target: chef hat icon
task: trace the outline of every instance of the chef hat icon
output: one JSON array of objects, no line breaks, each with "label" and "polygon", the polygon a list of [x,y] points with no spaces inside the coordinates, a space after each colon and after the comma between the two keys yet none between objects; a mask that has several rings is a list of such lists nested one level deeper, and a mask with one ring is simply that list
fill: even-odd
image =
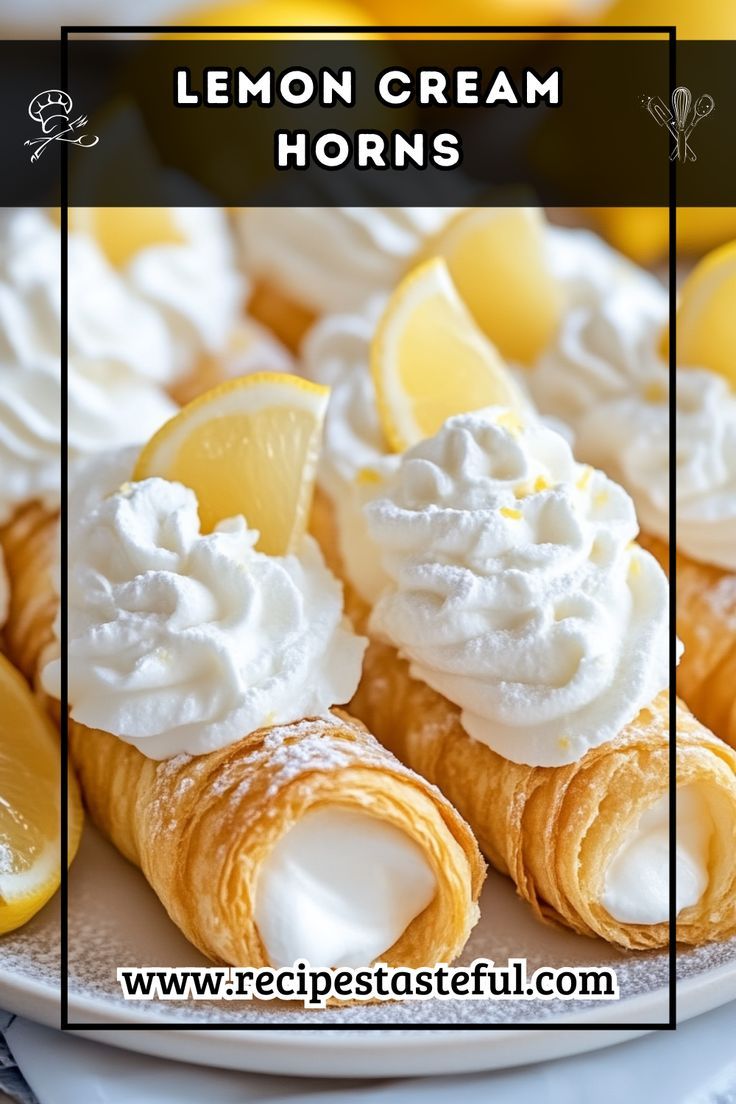
[{"label": "chef hat icon", "polygon": [[29,105],[28,112],[30,117],[35,121],[41,124],[42,129],[45,134],[51,131],[58,120],[67,122],[72,109],[73,102],[69,94],[62,90],[47,90],[35,96]]}]

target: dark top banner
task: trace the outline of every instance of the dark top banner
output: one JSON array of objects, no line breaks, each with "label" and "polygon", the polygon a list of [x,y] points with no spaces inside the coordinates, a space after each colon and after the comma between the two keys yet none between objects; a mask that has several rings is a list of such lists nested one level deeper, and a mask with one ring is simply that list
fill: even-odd
[{"label": "dark top banner", "polygon": [[0,204],[58,203],[65,172],[70,205],[397,205],[443,204],[667,205],[673,184],[679,205],[736,205],[736,176],[733,163],[733,119],[736,114],[736,43],[678,43],[674,67],[668,41],[309,41],[93,40],[54,43],[0,42],[0,73],[4,128]]}]

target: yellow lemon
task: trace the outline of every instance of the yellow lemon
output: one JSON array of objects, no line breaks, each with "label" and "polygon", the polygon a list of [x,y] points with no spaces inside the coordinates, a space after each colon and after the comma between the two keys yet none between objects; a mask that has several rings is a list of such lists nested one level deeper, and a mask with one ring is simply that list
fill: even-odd
[{"label": "yellow lemon", "polygon": [[308,519],[329,389],[287,374],[263,372],[245,376],[220,385],[191,402],[157,432],[141,452],[133,474],[135,481],[156,476],[183,483],[197,493],[202,531],[209,532],[223,519],[243,513],[250,527],[260,531],[259,550],[274,555],[285,554],[294,547],[304,533]]},{"label": "yellow lemon", "polygon": [[704,367],[722,375],[736,388],[736,240],[709,254],[695,268],[683,285],[677,313],[677,358],[681,364]]},{"label": "yellow lemon", "polygon": [[392,449],[398,452],[435,433],[449,416],[493,405],[508,406],[522,411],[526,402],[495,348],[478,327],[456,290],[444,261],[436,258],[421,265],[408,274],[393,293],[376,330],[371,349],[371,368],[383,430]]},{"label": "yellow lemon", "polygon": [[654,264],[666,255],[669,237],[669,215],[666,207],[635,207],[627,208],[615,207],[613,208],[596,208],[592,212],[604,235],[612,245],[638,263],[644,265]]},{"label": "yellow lemon", "polygon": [[[592,211],[604,235],[613,245],[641,265],[652,265],[666,257],[669,243],[669,215],[667,209],[662,207],[597,208]],[[700,254],[736,237],[736,208],[710,208],[686,207],[678,209],[676,224],[676,245],[678,253]]]},{"label": "yellow lemon", "polygon": [[669,0],[616,0],[610,5],[605,7],[597,22],[612,26],[676,25],[678,39],[728,39],[736,37],[736,7],[731,0]]},{"label": "yellow lemon", "polygon": [[677,213],[677,243],[678,251],[689,253],[701,254],[722,244],[736,238],[736,207],[723,207],[705,208],[693,207],[679,209]]},{"label": "yellow lemon", "polygon": [[432,246],[432,251],[445,259],[454,284],[481,328],[507,360],[530,364],[551,339],[556,331],[564,306],[563,294],[548,265],[545,242],[545,219],[540,209],[527,207],[513,208],[474,208],[461,213],[442,233]]},{"label": "yellow lemon", "polygon": [[451,15],[445,0],[403,0],[400,5],[393,0],[365,0],[366,5],[379,23],[427,26],[435,25],[514,25],[548,23],[570,19],[574,14],[574,3],[570,0],[460,0],[452,6]]},{"label": "yellow lemon", "polygon": [[[60,882],[61,768],[59,739],[37,700],[18,671],[0,654],[0,934],[12,930],[27,922],[52,897]],[[78,847],[83,821],[81,801],[75,779],[69,769],[69,789],[68,853],[70,862]]]},{"label": "yellow lemon", "polygon": [[[373,21],[361,5],[346,0],[240,0],[240,2],[204,3],[182,8],[172,20],[172,24],[215,26],[328,26],[370,25]],[[243,37],[236,33],[218,34],[216,37],[225,39]],[[189,37],[200,38],[200,34],[174,36],[179,40]],[[284,35],[278,38],[303,38],[304,34]],[[273,33],[248,37],[259,38],[274,38]],[[362,37],[346,34],[341,38]]]}]

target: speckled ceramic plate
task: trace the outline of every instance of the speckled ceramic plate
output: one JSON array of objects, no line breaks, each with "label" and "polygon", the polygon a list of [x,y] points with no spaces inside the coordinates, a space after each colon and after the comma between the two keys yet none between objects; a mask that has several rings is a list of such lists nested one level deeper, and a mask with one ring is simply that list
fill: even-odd
[{"label": "speckled ceramic plate", "polygon": [[[468,962],[480,955],[500,961],[524,954],[531,966],[612,965],[617,968],[622,999],[617,1002],[411,1002],[308,1012],[273,1003],[166,1002],[166,1006],[121,1001],[114,974],[118,965],[187,966],[206,962],[176,930],[139,872],[126,862],[89,827],[70,877],[69,954],[70,1017],[77,1022],[140,1025],[141,1030],[93,1032],[96,1038],[130,1049],[212,1065],[293,1075],[382,1076],[461,1072],[512,1065],[585,1051],[623,1041],[634,1034],[615,1025],[657,1023],[667,1019],[667,957],[656,953],[626,955],[598,942],[548,928],[535,921],[508,881],[491,873],[481,901],[482,917],[463,956]],[[0,1006],[49,1024],[58,1024],[59,918],[58,898],[25,928],[0,940]],[[679,1014],[683,1020],[736,998],[736,939],[680,955]],[[499,1025],[520,1023],[566,1027],[564,1031],[497,1030]],[[242,1025],[242,1031],[196,1031],[201,1023]],[[175,1030],[146,1032],[145,1028],[165,1020],[178,1024]],[[285,1031],[286,1024],[326,1025],[319,1031]],[[373,1030],[339,1031],[340,1026],[370,1024]],[[413,1030],[419,1023],[434,1026],[432,1032]],[[456,1030],[480,1022],[483,1030]],[[399,1024],[401,1030],[385,1030],[389,1024]]]}]

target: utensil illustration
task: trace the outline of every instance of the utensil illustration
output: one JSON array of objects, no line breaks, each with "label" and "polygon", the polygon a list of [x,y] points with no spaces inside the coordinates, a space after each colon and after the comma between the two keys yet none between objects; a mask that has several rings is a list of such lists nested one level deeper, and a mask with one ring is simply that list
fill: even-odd
[{"label": "utensil illustration", "polygon": [[679,86],[672,92],[672,109],[658,96],[643,96],[640,101],[658,125],[666,128],[674,139],[676,144],[670,155],[670,160],[694,161],[698,158],[689,143],[689,139],[696,125],[704,118],[711,114],[715,106],[714,98],[706,93],[700,95],[693,106],[691,91],[684,86]]},{"label": "utensil illustration", "polygon": [[[687,128],[684,136],[686,144],[697,124],[703,119],[710,115],[713,110],[715,105],[713,97],[708,94],[702,94],[695,102],[691,119],[690,124]],[[696,156],[691,147],[687,144],[687,155],[689,160],[696,160]],[[674,150],[671,155],[672,160],[678,155],[678,151]]]},{"label": "utensil illustration", "polygon": [[686,160],[688,156],[687,143],[685,132],[690,111],[692,99],[690,90],[685,87],[681,86],[675,89],[672,95],[672,101],[677,137],[677,160]]}]

